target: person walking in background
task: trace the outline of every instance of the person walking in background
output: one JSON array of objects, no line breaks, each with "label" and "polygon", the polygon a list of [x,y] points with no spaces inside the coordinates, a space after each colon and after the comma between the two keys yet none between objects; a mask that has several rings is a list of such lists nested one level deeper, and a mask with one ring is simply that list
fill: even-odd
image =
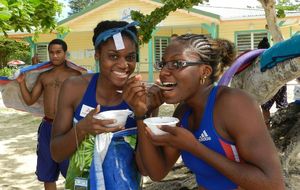
[{"label": "person walking in background", "polygon": [[[145,170],[152,180],[159,181],[165,177],[172,168],[181,154],[184,163],[195,175],[199,189],[217,190],[222,189],[250,189],[279,190],[285,189],[279,158],[274,144],[265,124],[258,104],[245,91],[224,86],[217,86],[214,82],[218,80],[222,68],[231,64],[234,58],[230,47],[225,48],[220,41],[208,38],[203,35],[191,34],[178,36],[166,49],[161,62],[156,64],[156,68],[160,70],[160,88],[162,92],[164,102],[172,104],[182,102],[177,107],[174,113],[174,117],[178,118],[180,122],[177,127],[163,125],[158,128],[169,133],[162,135],[154,135],[142,120],[137,121],[138,129],[138,147]],[[130,80],[125,87],[124,97],[133,107],[136,116],[141,117],[147,112],[145,98],[136,94],[135,88],[140,81],[136,80]]]},{"label": "person walking in background", "polygon": [[266,49],[270,48],[270,44],[267,37],[263,37],[263,38],[259,43],[257,47],[257,49]]},{"label": "person walking in background", "polygon": [[67,48],[67,44],[63,40],[57,39],[53,39],[49,44],[48,49],[50,60],[53,66],[53,68],[40,74],[37,79],[31,91],[27,87],[25,81],[25,74],[21,74],[17,79],[24,102],[28,105],[32,105],[38,100],[41,95],[43,95],[44,112],[44,117],[39,127],[38,132],[37,159],[36,173],[38,180],[44,182],[44,186],[45,190],[56,190],[56,182],[58,178],[60,171],[65,178],[68,165],[68,161],[67,159],[59,163],[55,162],[52,158],[50,152],[50,140],[51,136],[52,122],[55,117],[58,97],[62,83],[68,78],[72,76],[76,76],[81,74],[80,72],[73,69],[67,66],[66,62]]},{"label": "person walking in background", "polygon": [[[287,97],[287,86],[285,85],[284,84],[272,98],[265,103],[261,105],[261,107],[266,125],[269,127],[270,127],[270,110],[274,103],[276,103],[276,108],[283,108],[288,106]],[[264,37],[259,43],[257,47],[259,49],[266,49],[270,48],[270,45],[267,37]]]}]

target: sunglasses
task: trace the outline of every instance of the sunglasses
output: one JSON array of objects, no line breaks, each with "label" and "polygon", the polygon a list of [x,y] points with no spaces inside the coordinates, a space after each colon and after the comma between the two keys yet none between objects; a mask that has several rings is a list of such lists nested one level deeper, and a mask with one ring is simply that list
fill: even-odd
[{"label": "sunglasses", "polygon": [[155,65],[155,69],[159,71],[160,71],[164,68],[167,68],[169,70],[175,70],[180,69],[184,67],[198,65],[203,64],[203,62],[193,62],[183,61],[175,60],[177,61],[173,61],[165,62],[166,61],[156,62]]}]

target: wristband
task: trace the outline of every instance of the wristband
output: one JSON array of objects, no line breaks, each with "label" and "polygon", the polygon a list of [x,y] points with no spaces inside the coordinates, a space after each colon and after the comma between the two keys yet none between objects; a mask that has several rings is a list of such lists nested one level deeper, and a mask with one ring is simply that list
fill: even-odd
[{"label": "wristband", "polygon": [[134,118],[136,121],[141,120],[143,120],[147,118],[147,114],[140,116],[136,116],[135,114]]}]

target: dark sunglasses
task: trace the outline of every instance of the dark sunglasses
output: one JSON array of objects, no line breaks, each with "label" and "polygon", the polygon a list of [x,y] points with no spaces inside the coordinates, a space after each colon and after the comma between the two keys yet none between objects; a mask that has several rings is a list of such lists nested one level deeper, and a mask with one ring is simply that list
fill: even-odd
[{"label": "dark sunglasses", "polygon": [[163,69],[163,68],[167,68],[169,70],[175,70],[180,69],[184,67],[198,65],[203,64],[203,62],[193,62],[183,61],[175,60],[177,61],[173,61],[165,62],[166,61],[156,62],[155,65],[155,69],[159,71]]}]

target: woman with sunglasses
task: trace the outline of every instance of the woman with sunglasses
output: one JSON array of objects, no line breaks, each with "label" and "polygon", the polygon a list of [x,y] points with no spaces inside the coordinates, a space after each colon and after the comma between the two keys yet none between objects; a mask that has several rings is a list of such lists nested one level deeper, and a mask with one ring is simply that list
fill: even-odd
[{"label": "woman with sunglasses", "polygon": [[265,125],[259,106],[249,95],[238,89],[215,85],[224,67],[234,59],[234,47],[224,40],[214,40],[201,35],[188,34],[177,37],[166,49],[161,62],[155,65],[160,71],[160,92],[162,96],[159,100],[170,104],[181,103],[176,109],[173,115],[181,120],[178,127],[161,126],[160,129],[169,133],[165,135],[155,135],[147,128],[142,119],[147,111],[147,106],[146,98],[142,96],[134,96],[134,93],[140,93],[139,80],[134,78],[129,79],[124,95],[130,105],[134,105],[133,109],[138,119],[138,146],[144,166],[152,180],[159,181],[166,176],[180,156],[185,164],[195,175],[199,189],[210,189],[214,190],[227,189],[285,189],[279,159],[274,145]]}]

